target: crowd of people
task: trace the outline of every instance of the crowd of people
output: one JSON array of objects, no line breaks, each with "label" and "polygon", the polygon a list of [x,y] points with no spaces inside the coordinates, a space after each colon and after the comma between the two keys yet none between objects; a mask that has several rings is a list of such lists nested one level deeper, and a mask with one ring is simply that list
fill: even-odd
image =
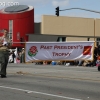
[{"label": "crowd of people", "polygon": [[[89,67],[98,66],[100,63],[100,46],[94,48],[93,59],[92,61],[85,60],[81,60],[69,61],[45,61],[35,62],[35,64],[42,65],[42,64],[45,65],[51,65],[49,64],[58,65],[62,65],[71,66],[69,65],[74,66],[72,65],[79,66],[84,66]],[[25,63],[25,51],[23,47],[22,50],[18,52],[17,53],[14,49],[11,53],[10,51],[9,57],[9,61],[7,62],[12,63]]]},{"label": "crowd of people", "polygon": [[13,50],[9,52],[9,58],[8,62],[11,63],[25,63],[25,51],[23,47],[21,51]]}]

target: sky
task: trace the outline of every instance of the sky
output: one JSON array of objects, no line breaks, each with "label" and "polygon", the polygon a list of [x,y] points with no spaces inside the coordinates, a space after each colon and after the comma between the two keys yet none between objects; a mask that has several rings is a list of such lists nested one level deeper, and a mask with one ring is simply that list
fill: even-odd
[{"label": "sky", "polygon": [[[34,14],[35,16],[34,21],[38,23],[39,22],[41,22],[41,16],[44,15],[52,15],[56,16],[55,13],[55,9],[58,5],[60,9],[61,10],[72,8],[80,8],[84,9],[97,11],[100,12],[100,0],[0,0],[0,9],[5,8],[12,5],[26,5],[33,6],[34,8]],[[100,17],[100,13],[96,13],[84,10],[78,9],[74,9],[72,10],[71,10],[60,11],[60,16],[76,17],[89,18],[93,18],[97,19],[95,18],[99,19]]]}]

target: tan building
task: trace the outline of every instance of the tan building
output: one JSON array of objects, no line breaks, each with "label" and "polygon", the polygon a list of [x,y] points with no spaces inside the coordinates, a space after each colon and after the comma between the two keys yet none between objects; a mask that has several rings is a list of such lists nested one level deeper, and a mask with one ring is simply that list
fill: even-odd
[{"label": "tan building", "polygon": [[89,41],[94,40],[98,40],[100,39],[96,39],[100,37],[100,19],[88,18],[72,17],[61,16],[57,17],[58,16],[43,15],[42,17],[41,30],[41,34],[58,35],[65,35],[66,37],[66,41],[84,41],[91,40]]},{"label": "tan building", "polygon": [[88,18],[72,17],[62,16],[56,17],[58,16],[47,15],[43,15],[42,18],[42,22],[38,24],[35,23],[35,33],[37,33],[38,32],[44,36],[44,35],[53,36],[51,35],[55,36],[59,36],[57,37],[59,38],[54,41],[95,41],[93,40],[98,41],[100,40],[99,37],[100,39],[100,19]]}]

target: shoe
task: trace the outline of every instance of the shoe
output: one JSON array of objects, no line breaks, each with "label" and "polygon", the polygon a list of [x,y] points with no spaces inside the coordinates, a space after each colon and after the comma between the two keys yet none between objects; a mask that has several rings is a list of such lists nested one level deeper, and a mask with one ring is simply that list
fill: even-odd
[{"label": "shoe", "polygon": [[1,78],[6,78],[6,76],[5,75],[1,75]]}]

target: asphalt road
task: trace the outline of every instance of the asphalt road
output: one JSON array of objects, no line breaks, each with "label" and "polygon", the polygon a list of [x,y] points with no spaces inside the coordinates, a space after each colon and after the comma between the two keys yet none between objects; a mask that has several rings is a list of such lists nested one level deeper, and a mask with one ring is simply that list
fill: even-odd
[{"label": "asphalt road", "polygon": [[100,100],[100,72],[98,72],[96,67],[87,67],[65,66],[57,66],[43,65],[25,64],[9,64],[7,70],[7,78],[2,79],[1,77],[0,80],[0,100]]}]

